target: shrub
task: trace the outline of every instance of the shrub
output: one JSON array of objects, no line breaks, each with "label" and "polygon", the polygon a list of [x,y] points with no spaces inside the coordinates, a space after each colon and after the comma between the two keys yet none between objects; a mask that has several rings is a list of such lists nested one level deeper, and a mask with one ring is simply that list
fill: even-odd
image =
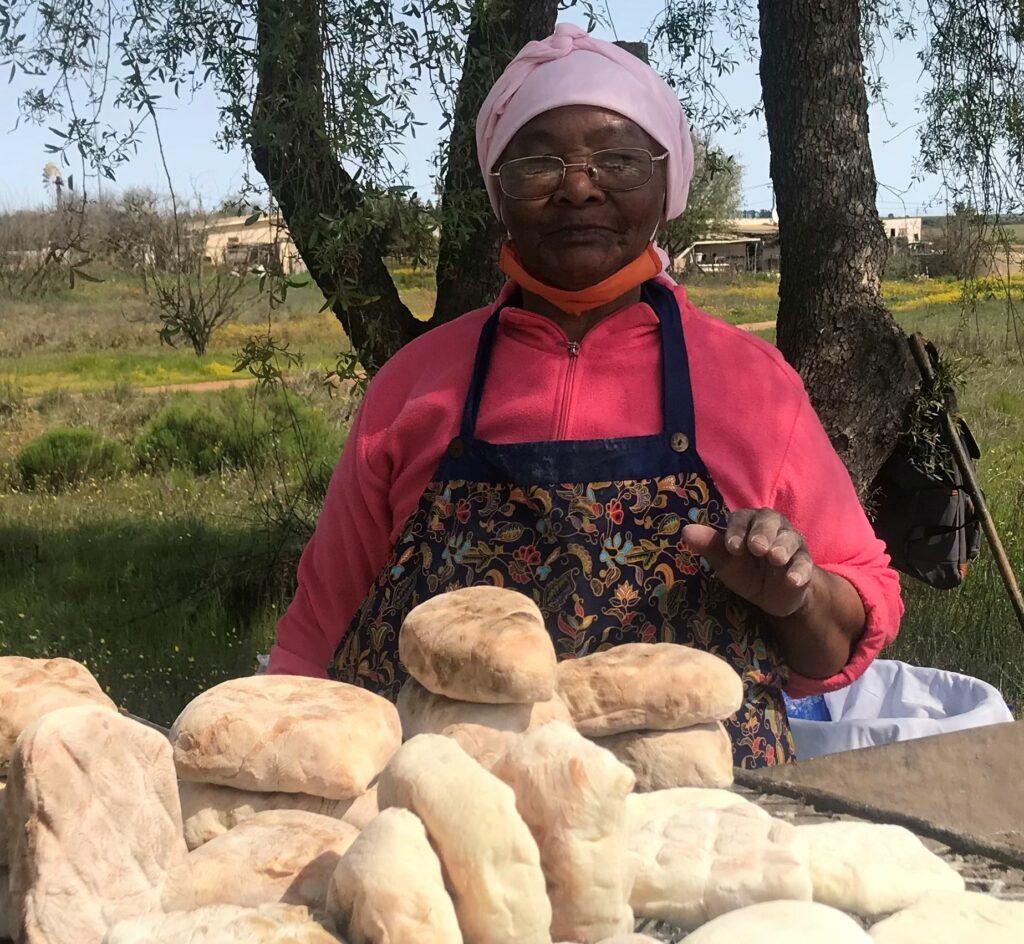
[{"label": "shrub", "polygon": [[256,471],[270,469],[284,477],[304,477],[323,464],[335,465],[340,447],[340,438],[332,429],[324,416],[296,395],[283,390],[270,393],[229,390],[208,405],[191,397],[179,398],[163,410],[146,425],[136,444],[136,454],[141,464],[153,468],[185,467],[201,476],[223,467],[246,468]]},{"label": "shrub", "polygon": [[45,433],[28,443],[17,456],[16,465],[26,488],[45,488],[55,491],[66,489],[90,477],[100,478],[113,476],[126,467],[126,450],[119,442],[104,439],[92,430],[85,428],[60,427]]},{"label": "shrub", "polygon": [[271,392],[260,392],[254,397],[237,390],[228,391],[222,402],[222,408],[232,432],[230,451],[243,464],[255,469],[272,468],[285,474],[304,475],[322,463],[328,463],[333,467],[340,450],[340,438],[331,427],[324,415],[297,395],[285,389],[277,389]]},{"label": "shrub", "polygon": [[151,419],[144,427],[135,445],[135,455],[143,467],[158,469],[177,467],[187,468],[198,474],[207,474],[219,469],[225,464],[234,464],[225,455],[225,442],[229,437],[228,427],[222,418],[214,414],[193,398],[184,397],[176,400]]}]

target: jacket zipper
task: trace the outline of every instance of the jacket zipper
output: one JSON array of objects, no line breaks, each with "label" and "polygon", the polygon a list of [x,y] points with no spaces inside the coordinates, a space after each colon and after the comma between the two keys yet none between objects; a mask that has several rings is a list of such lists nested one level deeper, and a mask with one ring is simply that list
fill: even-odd
[{"label": "jacket zipper", "polygon": [[565,440],[567,433],[571,403],[571,397],[578,358],[579,358],[581,343],[577,341],[562,342],[567,348],[569,362],[562,390],[560,416],[556,433],[556,440]]}]

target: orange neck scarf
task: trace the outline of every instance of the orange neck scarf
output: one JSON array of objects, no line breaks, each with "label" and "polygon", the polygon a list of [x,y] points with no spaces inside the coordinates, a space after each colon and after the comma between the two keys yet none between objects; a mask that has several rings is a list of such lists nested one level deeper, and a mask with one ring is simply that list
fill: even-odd
[{"label": "orange neck scarf", "polygon": [[514,247],[507,241],[501,248],[499,264],[503,272],[522,288],[545,299],[567,314],[576,315],[607,305],[638,286],[661,273],[663,269],[662,260],[650,242],[642,254],[630,263],[595,285],[576,291],[564,290],[543,283],[526,272]]}]

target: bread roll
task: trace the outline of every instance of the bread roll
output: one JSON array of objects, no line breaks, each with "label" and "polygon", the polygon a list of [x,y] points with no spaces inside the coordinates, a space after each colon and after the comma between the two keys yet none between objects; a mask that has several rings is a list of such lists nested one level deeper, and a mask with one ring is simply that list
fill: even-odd
[{"label": "bread roll", "polygon": [[547,702],[555,695],[555,650],[538,607],[529,597],[515,591],[484,585],[443,593],[416,606],[405,619],[399,637],[399,657],[411,676],[432,693],[456,700],[491,704]]},{"label": "bread roll", "polygon": [[109,932],[102,944],[338,944],[338,939],[313,920],[305,907],[270,905],[254,909],[228,905],[213,905],[186,912],[180,911],[121,922]]},{"label": "bread roll", "polygon": [[964,880],[955,869],[929,850],[914,833],[900,826],[858,822],[838,821],[797,827],[801,838],[808,846],[815,900],[847,912],[868,917],[891,913],[910,906],[929,893],[959,893],[965,890]]},{"label": "bread roll", "polygon": [[431,692],[411,677],[403,685],[398,695],[397,706],[405,741],[423,733],[442,733],[444,729],[452,725],[465,724],[479,725],[505,731],[522,732],[554,720],[573,724],[568,709],[557,695],[547,701],[528,704],[490,704],[454,700]]},{"label": "bread roll", "polygon": [[277,675],[260,675],[226,681],[199,695],[182,711],[170,733],[179,779],[260,792],[287,792],[348,801],[362,795],[402,742],[397,710],[389,701],[363,689],[327,679]]},{"label": "bread roll", "polygon": [[170,744],[159,733],[103,707],[89,706],[60,709],[46,714],[23,731],[12,754],[7,793],[8,813],[12,826],[10,887],[15,914],[25,917],[23,944],[99,944],[110,927],[118,921],[188,904],[185,843]]},{"label": "bread roll", "polygon": [[244,791],[215,785],[180,781],[179,785],[185,840],[190,851],[234,828],[258,812],[277,809],[294,809],[318,814],[345,821],[349,809],[357,801],[345,800],[333,800],[297,793]]},{"label": "bread roll", "polygon": [[0,657],[0,770],[6,767],[15,742],[23,730],[36,720],[51,711],[66,707],[89,705],[113,711],[118,710],[85,666],[67,658],[45,659],[33,659],[15,656]]},{"label": "bread roll", "polygon": [[461,944],[462,938],[452,901],[444,885],[440,861],[429,843],[423,823],[406,809],[392,808],[383,811],[355,841],[339,862],[332,879],[328,896],[328,912],[349,944],[389,944],[407,941],[419,944]]},{"label": "bread roll", "polygon": [[627,852],[626,798],[634,785],[634,775],[611,755],[563,723],[553,722],[518,737],[494,767],[494,773],[515,790],[517,808],[537,841],[552,909],[551,934],[556,938],[593,944],[609,936],[633,931],[634,917],[628,901],[633,875]]},{"label": "bread roll", "polygon": [[197,906],[228,904],[250,907],[274,903],[302,905],[319,912],[325,908],[328,886],[337,864],[360,833],[356,828],[339,820],[306,811],[279,809],[256,813],[231,830],[203,845],[187,857],[192,876],[194,900]]},{"label": "bread roll", "polygon": [[563,661],[558,665],[558,691],[569,709],[578,730],[589,737],[604,737],[628,731],[657,730],[674,730],[726,719],[739,710],[743,700],[742,679],[725,660],[713,654],[687,646],[670,643],[629,643],[580,658]]},{"label": "bread roll", "polygon": [[711,921],[686,938],[686,944],[736,944],[748,941],[760,944],[870,944],[870,938],[852,918],[834,909],[812,902],[779,900],[754,905],[735,911]]},{"label": "bread roll", "polygon": [[637,791],[646,792],[682,787],[727,788],[733,783],[733,760],[731,739],[720,721],[671,731],[650,731],[628,732],[595,739],[595,743],[611,752],[635,774]]},{"label": "bread roll", "polygon": [[550,944],[551,907],[547,897],[537,844],[517,810],[514,791],[471,759],[453,739],[437,735],[420,735],[404,744],[378,779],[378,797],[382,809],[398,806],[409,810],[420,818],[441,861],[466,944]]},{"label": "bread roll", "polygon": [[963,944],[968,941],[983,944],[1020,944],[1024,939],[1024,901],[1004,901],[989,895],[976,892],[945,892],[926,896],[913,905],[876,924],[871,928],[870,937],[877,944]]}]

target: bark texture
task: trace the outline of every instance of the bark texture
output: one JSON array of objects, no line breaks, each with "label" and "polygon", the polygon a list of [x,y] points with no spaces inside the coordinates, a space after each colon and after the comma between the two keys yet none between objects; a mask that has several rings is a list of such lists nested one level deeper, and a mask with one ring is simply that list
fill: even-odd
[{"label": "bark texture", "polygon": [[339,161],[325,122],[332,104],[324,99],[324,63],[319,0],[259,0],[257,21],[258,81],[250,146],[254,163],[278,203],[293,240],[311,276],[327,297],[341,293],[332,307],[367,371],[372,372],[424,328],[402,302],[384,261],[379,240],[373,234],[362,240],[355,266],[360,296],[342,291],[347,281],[351,284],[352,260],[334,256],[323,248],[324,214],[338,218],[357,211],[362,200],[360,189]]},{"label": "bark texture", "polygon": [[877,186],[869,144],[867,105],[861,44],[859,4],[850,0],[760,0],[761,78],[771,157],[771,174],[776,194],[782,258],[777,338],[780,351],[802,376],[812,402],[862,495],[895,444],[919,379],[905,337],[881,301],[881,281],[889,246],[875,206]]},{"label": "bark texture", "polygon": [[475,137],[476,116],[490,88],[513,57],[527,42],[545,37],[554,30],[559,0],[483,0],[477,6],[467,39],[465,64],[457,95],[442,196],[442,229],[437,270],[437,298],[432,323],[445,322],[493,300],[503,281],[497,262],[500,243],[505,231],[491,211],[478,164]]}]

